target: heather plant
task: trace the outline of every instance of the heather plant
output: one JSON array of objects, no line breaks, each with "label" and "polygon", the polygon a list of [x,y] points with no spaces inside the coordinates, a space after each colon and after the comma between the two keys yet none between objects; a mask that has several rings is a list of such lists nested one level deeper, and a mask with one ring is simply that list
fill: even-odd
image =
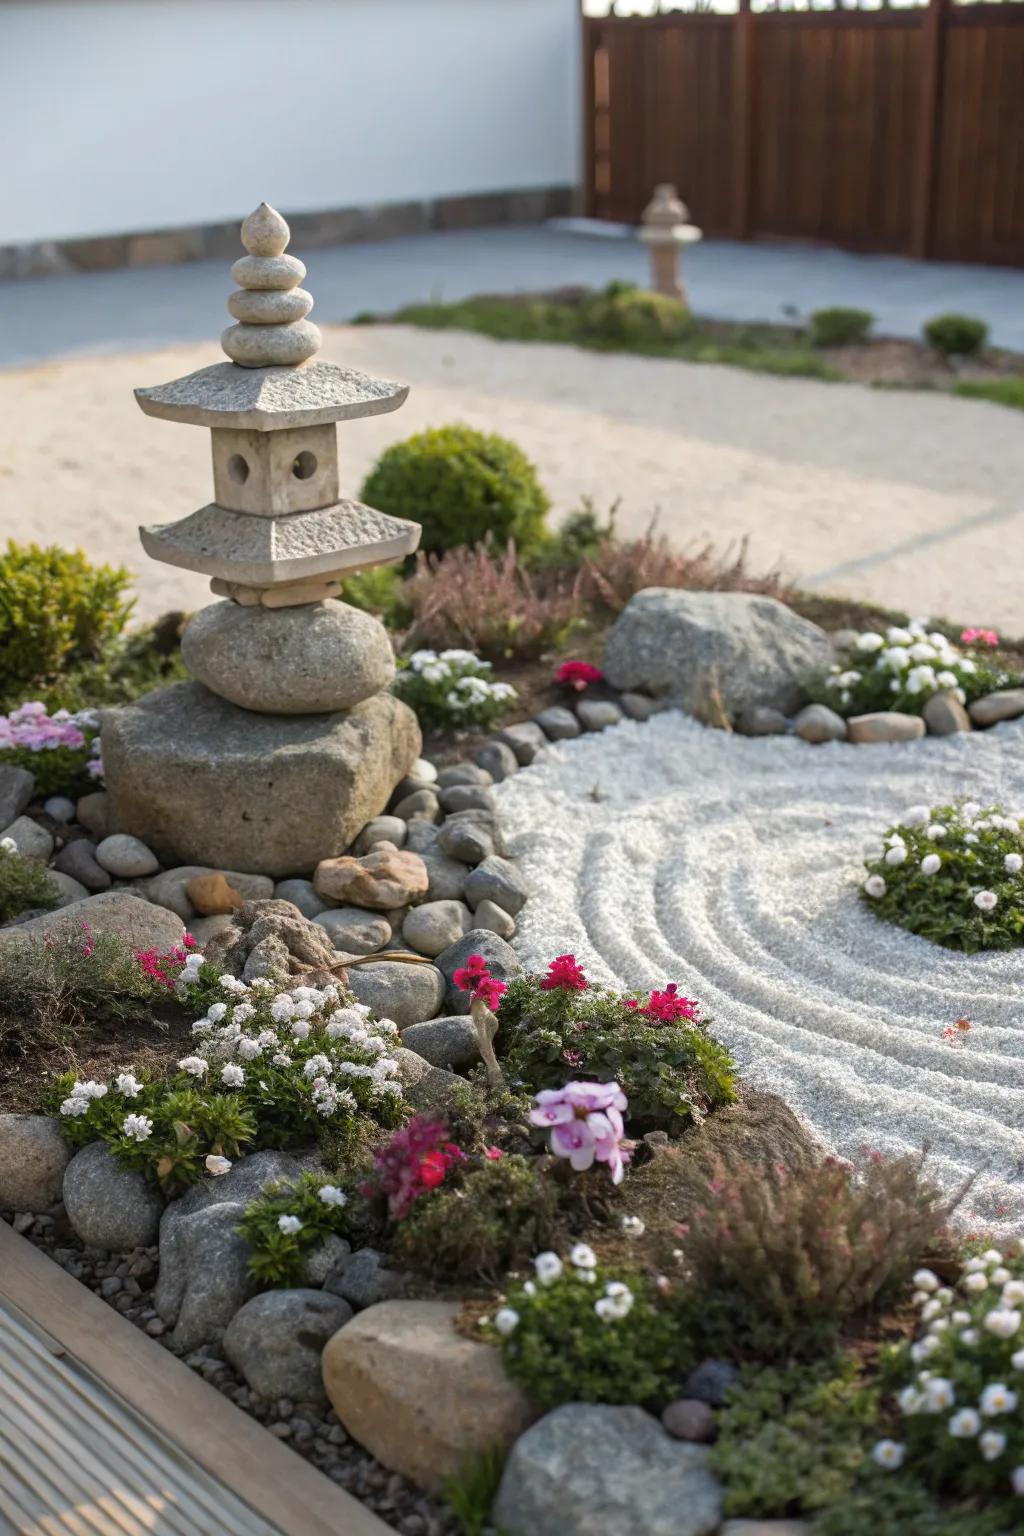
[{"label": "heather plant", "polygon": [[412,615],[410,634],[417,644],[443,648],[458,644],[492,658],[532,658],[564,643],[586,616],[582,595],[582,573],[551,567],[531,572],[512,541],[498,554],[483,547],[451,549],[442,554],[418,555],[415,572],[405,585],[402,593]]},{"label": "heather plant", "polygon": [[462,729],[471,728],[488,729],[499,721],[516,698],[516,690],[509,684],[494,680],[492,665],[470,651],[450,649],[445,651],[418,650],[399,662],[399,669],[393,687],[398,696],[413,708],[422,724],[428,727]]},{"label": "heather plant", "polygon": [[828,1348],[844,1325],[863,1320],[893,1297],[925,1255],[937,1248],[948,1216],[963,1195],[945,1199],[923,1174],[923,1156],[888,1159],[872,1153],[855,1166],[830,1157],[823,1164],[790,1170],[781,1164],[752,1166],[738,1159],[713,1164],[704,1203],[693,1207],[679,1233],[683,1279],[674,1285],[670,1299],[682,1324],[707,1352],[771,1360],[816,1356]]},{"label": "heather plant", "polygon": [[883,633],[864,631],[823,677],[811,685],[816,697],[845,717],[867,712],[891,710],[919,715],[935,693],[950,692],[961,702],[970,702],[996,689],[1017,683],[1017,677],[999,664],[995,653],[1000,640],[993,630],[970,628],[961,633],[961,650],[940,631],[929,631],[926,620],[916,619],[905,626],[891,626]]},{"label": "heather plant", "polygon": [[516,444],[495,434],[485,434],[466,425],[456,424],[423,432],[385,450],[362,485],[361,498],[389,515],[415,520],[422,527],[421,546],[426,554],[493,541],[500,547],[512,539],[522,550],[541,544],[546,536],[545,517],[550,504],[531,462]]},{"label": "heather plant", "polygon": [[492,1318],[481,1322],[487,1336],[498,1345],[506,1371],[542,1410],[567,1402],[653,1404],[665,1400],[682,1366],[672,1324],[650,1296],[647,1282],[638,1276],[602,1267],[586,1243],[574,1245],[566,1265],[555,1252],[542,1252],[534,1261],[535,1276],[514,1289]]},{"label": "heather plant", "polygon": [[864,860],[868,874],[860,889],[864,899],[879,916],[933,942],[971,954],[981,950],[1006,950],[1024,943],[1024,831],[1021,817],[1006,815],[1000,806],[984,807],[970,800],[948,805],[911,807],[883,836],[879,850]]},{"label": "heather plant", "polygon": [[583,601],[596,610],[618,614],[638,591],[654,586],[706,591],[759,593],[785,599],[790,591],[778,569],[759,577],[750,572],[747,565],[748,540],[742,539],[735,554],[718,554],[710,544],[689,552],[676,550],[665,535],[658,531],[656,518],[642,536],[636,539],[620,540],[612,530],[583,558],[581,590]]},{"label": "heather plant", "polygon": [[70,551],[56,546],[20,545],[11,540],[0,554],[0,700],[49,679],[77,663],[100,658],[106,645],[121,635],[135,602],[126,596],[132,578],[126,569],[91,565],[81,551]]},{"label": "heather plant", "polygon": [[810,316],[810,335],[812,343],[817,347],[832,347],[849,345],[865,341],[874,321],[874,316],[865,310],[851,307],[832,307],[815,310]]},{"label": "heather plant", "polygon": [[989,333],[989,327],[987,323],[975,317],[952,313],[946,313],[933,318],[924,324],[923,331],[927,343],[946,356],[973,356],[985,346]]},{"label": "heather plant", "polygon": [[0,764],[26,768],[34,774],[36,794],[45,796],[59,792],[74,793],[94,785],[102,776],[98,719],[93,711],[85,710],[72,714],[62,708],[50,716],[41,700],[21,704],[8,715],[0,715]]},{"label": "heather plant", "polygon": [[562,1088],[570,1079],[595,1078],[599,1083],[616,1082],[628,1100],[631,1127],[638,1135],[655,1128],[677,1133],[735,1097],[735,1067],[727,1051],[711,1036],[695,1002],[682,997],[674,983],[653,992],[630,997],[589,982],[572,955],[556,958],[544,977],[530,976],[511,979],[500,1004],[497,1049],[510,1080],[532,1092]]},{"label": "heather plant", "polygon": [[0,926],[31,909],[51,909],[57,905],[59,897],[55,887],[48,878],[44,867],[37,861],[19,854],[15,840],[3,837],[0,841]]},{"label": "heather plant", "polygon": [[491,1147],[481,1156],[472,1158],[426,1199],[418,1199],[395,1230],[392,1253],[401,1266],[439,1277],[494,1280],[525,1263],[553,1240],[560,1198],[553,1178],[537,1169],[536,1161]]},{"label": "heather plant", "polygon": [[248,1266],[250,1277],[263,1287],[301,1286],[307,1281],[307,1262],[315,1250],[332,1234],[342,1236],[350,1230],[350,1194],[344,1187],[315,1173],[305,1173],[293,1182],[284,1182],[274,1185],[248,1204],[237,1230],[247,1241],[252,1251]]}]

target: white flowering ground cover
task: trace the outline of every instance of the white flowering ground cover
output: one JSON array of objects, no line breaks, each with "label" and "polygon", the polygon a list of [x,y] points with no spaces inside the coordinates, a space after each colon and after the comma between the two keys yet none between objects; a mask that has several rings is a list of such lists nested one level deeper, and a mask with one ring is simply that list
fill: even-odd
[{"label": "white flowering ground cover", "polygon": [[[714,1033],[733,1051],[747,1080],[780,1093],[839,1154],[850,1155],[867,1145],[889,1153],[929,1146],[935,1175],[952,1189],[972,1170],[979,1176],[964,1205],[964,1219],[1005,1235],[1024,1231],[1024,950],[964,956],[883,922],[860,896],[864,853],[907,806],[967,796],[1017,812],[1024,810],[1024,723],[1003,724],[985,733],[863,748],[840,743],[812,748],[793,738],[744,738],[710,730],[675,711],[550,748],[534,766],[495,787],[506,829],[533,895],[521,918],[517,946],[526,968],[542,970],[552,952],[573,952],[592,979],[627,989],[675,982],[714,1019]],[[951,1041],[947,1028],[963,1017],[973,1028]]]}]

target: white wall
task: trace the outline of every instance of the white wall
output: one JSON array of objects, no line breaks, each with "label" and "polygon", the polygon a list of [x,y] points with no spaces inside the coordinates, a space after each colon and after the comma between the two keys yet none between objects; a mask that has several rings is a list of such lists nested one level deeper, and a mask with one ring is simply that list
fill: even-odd
[{"label": "white wall", "polygon": [[0,0],[0,244],[194,225],[239,217],[263,198],[284,209],[303,211],[467,193],[578,182],[579,90],[576,0]]}]

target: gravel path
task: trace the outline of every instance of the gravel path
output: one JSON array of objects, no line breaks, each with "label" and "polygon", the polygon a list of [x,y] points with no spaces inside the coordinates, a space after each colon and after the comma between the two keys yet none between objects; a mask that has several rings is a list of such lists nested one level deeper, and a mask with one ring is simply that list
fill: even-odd
[{"label": "gravel path", "polygon": [[[1018,413],[980,402],[748,374],[735,370],[401,328],[327,328],[323,356],[412,383],[411,399],[399,413],[345,426],[340,433],[342,486],[352,493],[382,447],[423,427],[460,419],[516,438],[534,459],[560,515],[591,495],[601,510],[620,497],[620,531],[641,532],[658,511],[663,527],[680,547],[710,539],[720,547],[749,535],[752,562],[762,568],[781,560],[792,575],[807,584],[924,613],[1024,632],[1018,568],[1004,553],[1024,538],[1024,430]],[[208,501],[212,493],[207,432],[144,417],[132,398],[133,386],[156,383],[223,358],[215,344],[119,357],[81,359],[0,374],[0,532],[84,546],[93,557],[126,563],[139,573],[140,614],[200,605],[209,598],[204,579],[144,559],[137,538],[137,524],[175,520]]]},{"label": "gravel path", "polygon": [[[793,738],[751,740],[705,729],[678,712],[551,748],[535,766],[497,787],[503,816],[533,893],[522,917],[518,947],[528,969],[543,969],[553,955],[572,950],[593,979],[631,989],[674,980],[699,1001],[750,1080],[780,1093],[838,1151],[849,1156],[866,1144],[889,1152],[930,1146],[936,1173],[952,1189],[969,1171],[982,1170],[964,1208],[967,1218],[1003,1234],[1024,1232],[1024,951],[964,958],[876,919],[857,896],[863,850],[909,805],[963,794],[1018,810],[1024,805],[1024,724],[1002,725],[982,736],[857,749],[840,744],[810,749]],[[975,1026],[960,1045],[944,1043],[940,1031],[963,1015]]]}]

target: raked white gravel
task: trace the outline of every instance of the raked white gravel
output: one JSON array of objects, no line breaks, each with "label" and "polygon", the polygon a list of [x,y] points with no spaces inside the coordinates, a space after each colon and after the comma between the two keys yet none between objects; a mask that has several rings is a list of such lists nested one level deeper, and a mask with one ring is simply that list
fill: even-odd
[{"label": "raked white gravel", "polygon": [[[549,748],[536,763],[496,788],[514,854],[521,859],[531,890],[516,943],[527,969],[543,970],[555,954],[573,952],[594,980],[632,989],[675,981],[712,1017],[714,1033],[733,1051],[747,1080],[779,1093],[842,1155],[870,1147],[892,1152],[929,1146],[934,1173],[950,1189],[975,1170],[979,1172],[960,1218],[1004,1235],[1024,1232],[1024,950],[964,957],[877,919],[858,896],[863,853],[910,804],[945,802],[959,794],[1024,812],[1024,723],[1004,724],[984,733],[896,745],[811,747],[794,738],[747,739],[703,728],[677,711]],[[974,1026],[955,1046],[943,1041],[941,1030],[963,1016]]]}]

